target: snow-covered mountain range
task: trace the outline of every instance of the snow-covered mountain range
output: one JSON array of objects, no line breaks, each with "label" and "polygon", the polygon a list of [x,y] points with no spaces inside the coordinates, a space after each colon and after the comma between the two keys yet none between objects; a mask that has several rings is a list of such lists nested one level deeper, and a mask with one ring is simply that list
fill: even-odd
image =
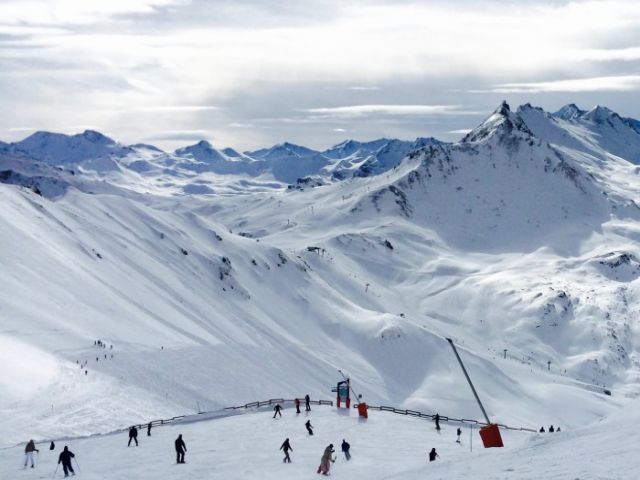
[{"label": "snow-covered mountain range", "polygon": [[[93,433],[148,419],[279,396],[331,397],[338,367],[348,372],[366,400],[473,419],[480,416],[444,336],[456,339],[492,419],[519,425],[560,424],[570,429],[598,420],[633,402],[640,392],[638,380],[640,267],[639,220],[640,131],[637,122],[599,106],[586,112],[571,104],[552,114],[527,104],[513,110],[504,102],[481,124],[453,145],[432,139],[348,141],[321,152],[287,143],[252,152],[217,149],[205,141],[168,153],[149,145],[122,145],[94,131],[71,136],[39,132],[18,143],[0,145],[0,287],[0,399],[6,443],[17,442],[27,434],[41,437]],[[103,350],[92,345],[98,337],[114,348]]]}]

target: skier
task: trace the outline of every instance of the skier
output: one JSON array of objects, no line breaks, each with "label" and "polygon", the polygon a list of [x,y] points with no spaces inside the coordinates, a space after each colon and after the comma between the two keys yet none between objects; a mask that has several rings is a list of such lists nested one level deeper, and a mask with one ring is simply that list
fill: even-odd
[{"label": "skier", "polygon": [[302,413],[300,411],[300,402],[299,398],[296,398],[295,401],[296,413],[298,414]]},{"label": "skier", "polygon": [[281,418],[282,416],[281,411],[282,407],[278,404],[276,404],[274,408],[275,413],[274,414],[273,418],[275,419],[278,414]]},{"label": "skier", "polygon": [[151,436],[151,431],[152,425],[150,421],[147,427],[147,436]]},{"label": "skier", "polygon": [[441,430],[440,425],[440,417],[438,413],[437,412],[434,418],[435,422],[435,427],[437,431],[439,431]]},{"label": "skier", "polygon": [[552,424],[549,429],[550,434],[551,433],[555,432],[555,430]]},{"label": "skier", "polygon": [[178,464],[182,463],[183,465],[185,462],[184,457],[187,450],[185,443],[182,438],[182,434],[179,434],[178,438],[175,441],[175,448],[177,457],[176,458]]},{"label": "skier", "polygon": [[349,461],[351,457],[350,452],[350,444],[344,439],[343,439],[341,447],[341,449],[344,454],[347,461]]},{"label": "skier", "polygon": [[285,454],[285,456],[283,460],[283,463],[291,463],[291,460],[289,455],[289,451],[293,451],[289,441],[289,438],[286,438],[279,450],[283,450]]},{"label": "skier", "polygon": [[132,426],[129,431],[129,435],[128,448],[131,444],[132,440],[135,441],[136,446],[138,446],[138,442],[137,438],[138,432],[136,427],[134,426]]},{"label": "skier", "polygon": [[27,468],[27,465],[30,460],[31,466],[31,468],[34,468],[34,457],[33,459],[34,452],[39,452],[39,451],[35,446],[35,442],[31,439],[27,444],[25,448],[25,463],[24,468]]},{"label": "skier", "polygon": [[55,444],[52,440],[49,447],[50,452],[51,450],[52,452],[55,448]]},{"label": "skier", "polygon": [[305,407],[306,411],[311,411],[310,402],[310,397],[307,393],[307,395],[305,395]]},{"label": "skier", "polygon": [[456,443],[461,443],[461,437],[462,431],[458,426],[457,431],[457,438]]},{"label": "skier", "polygon": [[313,433],[313,427],[311,424],[310,420],[307,420],[306,424],[305,422],[305,426],[310,436],[311,435],[312,437]]},{"label": "skier", "polygon": [[561,430],[561,429],[559,426],[556,430],[556,432],[560,432]]},{"label": "skier", "polygon": [[65,478],[68,477],[69,472],[75,476],[74,470],[71,464],[71,459],[76,456],[70,451],[66,445],[63,450],[59,456],[58,464],[62,463]]},{"label": "skier", "polygon": [[539,433],[545,433],[545,431],[544,427],[541,427],[539,431]]},{"label": "skier", "polygon": [[317,474],[322,474],[326,476],[329,474],[331,464],[335,461],[332,457],[333,452],[334,454],[333,444],[326,447],[322,456],[320,465],[317,470]]},{"label": "skier", "polygon": [[433,448],[432,448],[429,454],[429,461],[431,462],[437,460],[435,459],[440,457],[439,456],[436,451],[435,447]]}]

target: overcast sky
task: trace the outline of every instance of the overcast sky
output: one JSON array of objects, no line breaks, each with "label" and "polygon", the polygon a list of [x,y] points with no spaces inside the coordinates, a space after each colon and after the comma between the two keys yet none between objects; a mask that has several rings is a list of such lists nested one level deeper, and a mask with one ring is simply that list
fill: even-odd
[{"label": "overcast sky", "polygon": [[0,0],[0,140],[16,141],[39,129],[73,134],[91,127],[125,143],[147,142],[170,150],[204,138],[217,146],[250,149],[287,140],[312,147],[327,147],[348,138],[364,140],[385,136],[409,139],[426,135],[456,141],[506,98],[514,107],[526,101],[552,111],[571,101],[586,109],[604,104],[624,115],[640,118],[640,0],[585,1],[533,0],[522,1],[286,0]]}]

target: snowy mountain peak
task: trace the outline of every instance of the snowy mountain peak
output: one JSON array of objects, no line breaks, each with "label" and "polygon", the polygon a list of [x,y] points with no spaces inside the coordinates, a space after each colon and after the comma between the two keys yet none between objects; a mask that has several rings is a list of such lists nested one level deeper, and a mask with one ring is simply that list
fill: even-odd
[{"label": "snowy mountain peak", "polygon": [[613,117],[619,117],[617,114],[608,108],[603,106],[597,105],[592,109],[581,116],[582,119],[595,122],[596,123],[602,123]]},{"label": "snowy mountain peak", "polygon": [[554,117],[569,121],[574,120],[586,113],[586,111],[582,110],[576,105],[574,103],[570,103],[560,108],[559,110],[552,114]]},{"label": "snowy mountain peak", "polygon": [[510,135],[515,133],[519,133],[528,136],[533,136],[533,134],[526,125],[519,114],[512,112],[509,105],[506,101],[502,101],[495,111],[480,125],[467,134],[462,140],[463,143],[473,143],[485,140],[497,134],[502,138],[503,135]]}]

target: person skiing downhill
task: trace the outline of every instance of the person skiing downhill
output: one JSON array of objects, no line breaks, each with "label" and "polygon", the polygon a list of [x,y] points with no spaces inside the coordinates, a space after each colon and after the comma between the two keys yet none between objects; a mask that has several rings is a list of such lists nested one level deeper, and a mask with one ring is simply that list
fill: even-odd
[{"label": "person skiing downhill", "polygon": [[282,407],[278,404],[276,404],[274,408],[274,413],[275,411],[273,418],[275,419],[278,414],[281,418],[282,416],[281,411]]},{"label": "person skiing downhill", "polygon": [[151,431],[152,425],[150,421],[147,427],[147,436],[151,436]]},{"label": "person skiing downhill", "polygon": [[296,413],[298,414],[302,413],[300,411],[300,400],[301,399],[297,398],[295,400]]},{"label": "person skiing downhill", "polygon": [[284,460],[283,458],[283,463],[291,463],[291,460],[289,455],[289,451],[293,451],[289,441],[289,438],[286,438],[279,450],[283,450],[285,455]]},{"label": "person skiing downhill", "polygon": [[305,410],[307,411],[311,411],[310,402],[310,397],[307,393],[305,396]]},{"label": "person skiing downhill", "polygon": [[137,438],[138,434],[137,428],[134,426],[132,426],[129,431],[129,435],[128,448],[131,444],[132,440],[135,441],[136,446],[138,446],[138,442]]},{"label": "person skiing downhill", "polygon": [[310,420],[307,420],[306,424],[305,422],[305,426],[310,436],[311,435],[312,437],[313,433],[313,427],[311,424]]},{"label": "person skiing downhill", "polygon": [[34,452],[39,452],[39,451],[35,446],[35,442],[31,439],[27,444],[25,447],[25,461],[24,468],[27,468],[28,463],[30,462],[31,464],[31,468],[34,468]]},{"label": "person skiing downhill", "polygon": [[69,471],[73,476],[75,473],[70,460],[76,456],[72,452],[68,450],[68,446],[65,446],[63,450],[59,455],[58,464],[62,464],[65,478],[69,476]]},{"label": "person skiing downhill", "polygon": [[187,450],[186,445],[182,438],[182,434],[179,434],[178,438],[175,440],[176,460],[178,464],[184,464],[185,462],[184,457]]},{"label": "person skiing downhill", "polygon": [[343,439],[341,447],[341,449],[344,454],[347,461],[349,461],[351,457],[350,452],[350,444],[344,439]]},{"label": "person skiing downhill", "polygon": [[439,456],[436,451],[435,447],[433,448],[432,448],[429,454],[429,461],[431,462],[437,460],[435,459],[440,457]]},{"label": "person skiing downhill", "polygon": [[437,431],[439,431],[441,430],[440,425],[440,417],[438,413],[437,412],[434,418],[435,422],[435,427]]},{"label": "person skiing downhill", "polygon": [[332,459],[332,454],[334,453],[333,444],[326,447],[322,456],[320,465],[317,470],[317,474],[322,474],[326,476],[329,474],[331,463],[333,463],[335,460]]},{"label": "person skiing downhill", "polygon": [[461,437],[462,431],[458,426],[457,431],[457,438],[456,443],[461,443]]}]

